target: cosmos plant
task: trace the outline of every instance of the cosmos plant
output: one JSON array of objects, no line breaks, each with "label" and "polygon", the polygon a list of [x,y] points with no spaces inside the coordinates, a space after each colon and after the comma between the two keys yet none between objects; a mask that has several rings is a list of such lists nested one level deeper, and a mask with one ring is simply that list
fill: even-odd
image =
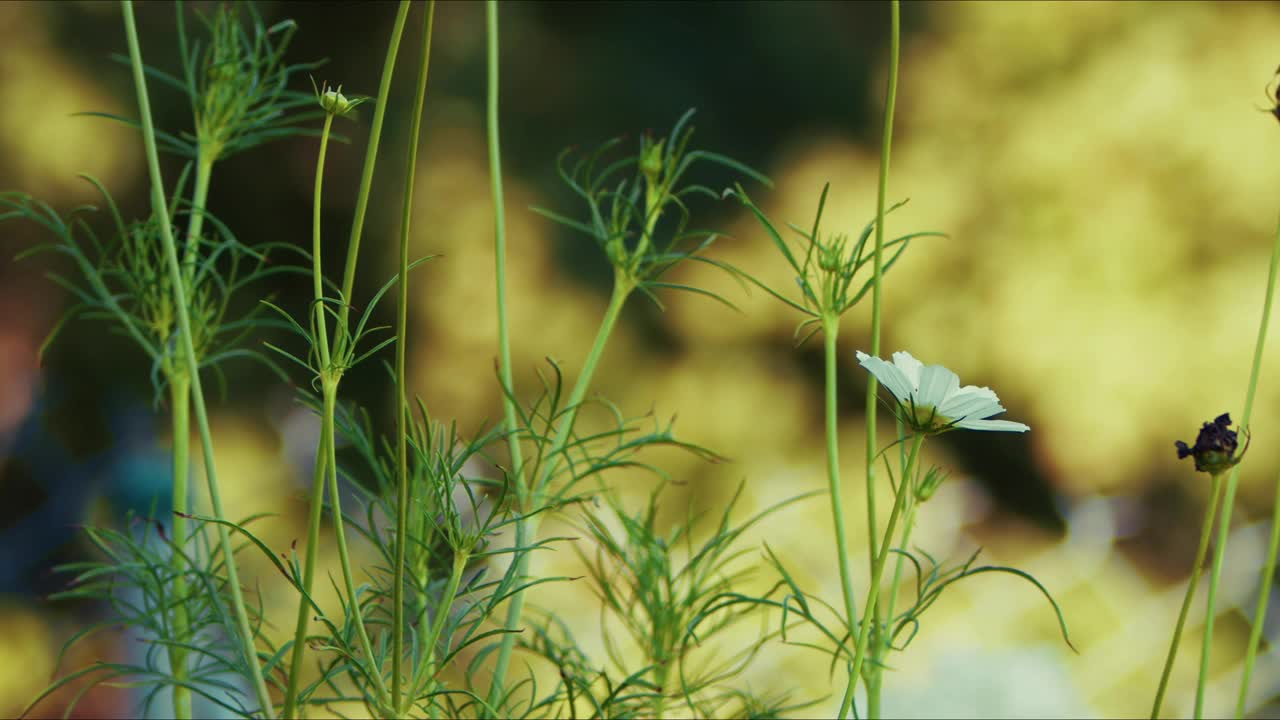
[{"label": "cosmos plant", "polygon": [[[550,359],[522,386],[512,362],[508,287],[507,238],[500,131],[499,3],[485,2],[485,125],[492,197],[497,317],[493,399],[504,407],[500,421],[465,433],[410,394],[405,380],[410,272],[435,256],[410,258],[415,173],[427,96],[436,3],[399,2],[375,95],[361,95],[313,78],[310,92],[294,87],[320,63],[290,64],[284,58],[298,26],[287,20],[267,26],[250,4],[218,8],[188,33],[186,8],[177,4],[178,71],[145,64],[131,1],[121,3],[138,119],[95,113],[138,129],[148,174],[150,211],[127,219],[103,184],[85,175],[103,199],[105,223],[87,206],[64,214],[23,192],[0,193],[0,220],[34,222],[52,239],[27,253],[54,252],[70,259],[74,275],[54,277],[76,301],[49,341],[79,318],[106,320],[143,350],[159,408],[165,395],[173,431],[174,503],[125,528],[85,528],[98,557],[60,567],[70,583],[56,598],[103,603],[114,613],[68,643],[123,624],[140,632],[148,647],[139,661],[97,663],[60,677],[26,709],[31,715],[62,690],[81,684],[66,712],[92,687],[138,688],[142,709],[187,719],[208,708],[234,717],[297,718],[328,712],[382,717],[755,717],[810,712],[825,699],[749,689],[743,677],[780,643],[816,650],[829,658],[842,717],[881,717],[884,674],[922,629],[923,615],[953,583],[988,572],[1017,576],[1043,595],[1069,647],[1066,617],[1046,586],[1021,569],[936,557],[911,543],[919,512],[951,474],[944,466],[926,466],[925,441],[953,431],[1028,433],[990,388],[962,384],[956,372],[901,351],[882,359],[883,283],[916,241],[941,242],[948,236],[933,230],[890,235],[889,177],[900,51],[900,6],[891,0],[889,61],[874,218],[850,232],[823,227],[829,184],[820,190],[812,223],[783,232],[750,196],[773,186],[759,171],[694,141],[694,110],[679,115],[667,130],[565,151],[554,162],[572,205],[532,209],[607,262],[613,283],[594,338],[575,378]],[[732,306],[730,298],[679,281],[678,269],[695,263],[714,267],[797,312],[797,346],[822,333],[826,486],[748,513],[740,511],[749,475],[725,506],[667,521],[660,511],[679,479],[654,462],[654,448],[673,448],[713,464],[727,459],[676,434],[674,419],[629,414],[592,390],[629,300],[689,293]],[[320,418],[305,537],[282,550],[257,531],[263,517],[228,518],[223,506],[203,379],[222,379],[226,363],[253,359],[298,387],[298,400]],[[221,160],[273,141],[310,137],[316,152],[310,243],[244,243],[207,202]],[[1158,717],[1216,517],[1219,526],[1195,709],[1202,716],[1216,597],[1239,473],[1280,259],[1279,230],[1240,427],[1224,412],[1175,448],[1213,483],[1199,548],[1151,714]],[[829,502],[838,599],[807,590],[772,548],[744,546],[748,530],[819,496]],[[840,469],[840,370],[866,370],[865,501],[869,576],[855,577]],[[334,125],[369,123],[342,271],[330,278],[322,261],[323,186]],[[703,225],[707,209],[728,206],[750,213],[796,285],[777,289],[714,255],[722,233]],[[406,154],[390,158],[403,175],[398,203],[376,203],[372,185],[398,64],[415,70]],[[370,207],[399,207],[396,274],[367,289],[355,282]],[[267,631],[262,602],[239,571],[246,551],[278,573],[297,609],[282,641]],[[353,368],[388,356],[387,375],[396,410],[388,423],[355,402],[342,382]],[[1236,709],[1243,716],[1280,539],[1275,523]],[[590,613],[538,606],[531,589],[577,581],[597,600]],[[152,90],[180,93],[191,110],[188,129],[157,129],[149,103]],[[869,298],[870,334],[863,350],[848,355],[838,343],[841,324]],[[268,284],[286,272],[308,277],[312,292],[304,307],[275,302]],[[195,502],[189,490],[191,419],[196,420],[208,502]],[[538,558],[570,547],[583,571],[577,578],[544,573]],[[317,600],[320,555],[336,556],[335,608]],[[580,615],[598,619],[603,648],[579,641]],[[422,23],[416,52],[399,53],[411,18]],[[637,508],[618,480],[651,482]],[[396,298],[394,323],[379,327],[377,311],[390,293]],[[882,446],[877,414],[883,405],[897,432]],[[183,162],[176,180],[161,173],[161,151]],[[894,502],[884,523],[876,515],[876,496],[888,490]],[[360,566],[348,532],[368,546],[373,559]],[[243,314],[235,300],[251,293],[259,302]],[[575,534],[554,535],[550,517]]]}]

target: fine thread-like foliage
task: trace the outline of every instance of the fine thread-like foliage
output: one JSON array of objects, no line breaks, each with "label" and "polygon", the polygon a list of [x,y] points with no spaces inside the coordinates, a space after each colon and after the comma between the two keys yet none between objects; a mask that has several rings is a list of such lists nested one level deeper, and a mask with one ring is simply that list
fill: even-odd
[{"label": "fine thread-like foliage", "polygon": [[[531,625],[532,635],[521,637],[520,647],[553,663],[559,670],[561,685],[550,697],[565,703],[571,714],[583,709],[598,717],[662,717],[671,701],[679,701],[697,717],[720,717],[732,703],[766,708],[786,699],[759,697],[727,684],[755,657],[775,634],[747,631],[757,639],[728,657],[716,657],[721,635],[748,618],[749,611],[716,604],[718,599],[752,572],[739,561],[751,550],[734,547],[741,534],[767,516],[807,496],[784,500],[736,526],[731,524],[731,514],[741,496],[742,486],[728,504],[709,538],[696,544],[693,535],[700,518],[691,516],[663,534],[658,523],[658,499],[669,483],[664,482],[652,493],[645,509],[637,514],[628,513],[614,493],[605,493],[608,513],[601,513],[584,503],[581,530],[595,552],[589,554],[580,541],[573,546],[586,567],[589,584],[600,603],[601,627],[608,664],[594,660],[578,644],[569,625],[549,610],[536,611],[542,619]],[[625,647],[611,637],[610,620],[622,625],[630,648],[638,650],[638,660],[630,663]]]},{"label": "fine thread-like foliage", "polygon": [[[69,257],[80,276],[79,281],[51,271],[50,278],[77,298],[42,344],[42,354],[72,319],[106,319],[136,343],[150,360],[150,374],[157,404],[172,377],[183,372],[175,353],[176,313],[170,284],[159,253],[158,224],[153,220],[126,223],[106,188],[92,176],[81,175],[103,195],[112,223],[112,240],[104,244],[86,217],[98,209],[87,204],[73,209],[65,220],[49,205],[22,193],[0,193],[0,220],[23,218],[43,226],[57,241],[41,244],[19,254],[20,259],[43,253],[56,253]],[[193,342],[201,368],[213,371],[221,387],[226,385],[221,365],[227,360],[242,358],[258,361],[284,377],[278,366],[248,343],[254,330],[280,325],[260,316],[260,308],[253,307],[240,317],[230,318],[234,300],[249,286],[280,274],[299,272],[295,266],[269,264],[269,253],[306,253],[293,245],[271,242],[249,247],[238,241],[227,226],[207,215],[219,235],[200,241],[199,262],[190,281]]]},{"label": "fine thread-like foliage", "polygon": [[[225,565],[219,544],[211,541],[205,529],[197,526],[188,538],[171,538],[162,523],[130,515],[123,531],[85,526],[84,535],[99,557],[58,566],[55,570],[72,576],[65,589],[50,596],[49,601],[74,601],[99,603],[109,608],[109,616],[78,631],[64,643],[58,662],[75,645],[95,635],[128,629],[145,648],[131,661],[99,662],[60,678],[34,699],[23,715],[29,714],[48,696],[81,680],[86,682],[67,705],[63,716],[69,716],[87,692],[97,686],[144,688],[140,714],[148,715],[164,690],[181,687],[235,716],[249,717],[254,707],[244,705],[244,688],[228,680],[250,674],[237,650],[234,621],[227,613]],[[175,645],[186,650],[191,660],[186,677],[176,677],[167,663],[166,652]],[[186,627],[174,627],[174,610],[180,606],[186,611]],[[250,606],[255,627],[261,624],[261,608]],[[182,559],[177,566],[169,560],[174,554]],[[180,596],[174,592],[179,586],[186,589]],[[248,526],[252,517],[238,524]]]},{"label": "fine thread-like foliage", "polygon": [[[689,149],[692,109],[678,120],[669,136],[659,140],[643,135],[636,155],[611,156],[621,140],[611,140],[571,166],[565,166],[569,153],[563,153],[558,164],[562,179],[587,206],[586,220],[577,220],[549,211],[539,211],[548,218],[591,237],[613,267],[614,283],[609,303],[579,375],[564,403],[563,417],[551,412],[555,431],[540,436],[526,423],[521,425],[506,358],[499,365],[508,429],[526,429],[528,438],[539,444],[537,470],[530,470],[518,441],[511,435],[511,458],[518,461],[514,477],[520,514],[533,519],[516,523],[516,545],[530,544],[536,535],[540,516],[534,511],[564,501],[563,491],[553,490],[553,484],[561,475],[564,452],[573,439],[577,417],[605,349],[627,300],[637,290],[662,307],[654,291],[663,288],[702,294],[727,303],[720,295],[702,289],[660,280],[666,272],[686,261],[705,262],[737,275],[730,265],[701,256],[718,235],[712,232],[687,230],[691,214],[688,200],[699,195],[715,199],[719,194],[703,185],[687,182],[686,173],[698,162],[719,165],[768,183],[768,179],[739,163],[716,153]],[[515,643],[514,635],[501,640],[488,704],[496,707]],[[510,632],[518,629],[525,596],[520,592],[508,608],[506,627]],[[496,157],[496,100],[491,89],[489,130],[492,158]],[[507,582],[527,575],[527,556],[519,556],[507,574]],[[490,14],[490,43],[496,42],[496,5],[486,5]],[[490,88],[496,84],[496,49],[490,44]],[[674,214],[674,227],[664,234],[660,221]],[[500,347],[506,348],[505,332],[500,309]],[[500,183],[495,180],[495,204],[501,209]],[[500,229],[498,255],[502,256],[502,234]],[[500,308],[505,299],[500,289]],[[499,266],[499,288],[503,272]]]},{"label": "fine thread-like foliage", "polygon": [[[271,141],[294,136],[316,136],[320,134],[306,124],[324,115],[314,106],[311,94],[288,88],[294,78],[323,66],[323,61],[286,64],[283,57],[298,27],[290,18],[266,27],[254,4],[218,5],[212,17],[195,11],[208,39],[193,38],[187,31],[183,2],[174,5],[181,66],[180,76],[151,65],[143,66],[147,77],[186,96],[193,112],[193,129],[174,132],[156,130],[157,141],[164,151],[193,160],[206,157],[211,163]],[[92,112],[80,114],[106,117],[138,128],[140,124],[132,119],[108,113]],[[239,11],[248,11],[250,28],[245,29]],[[129,56],[112,54],[114,60],[129,66]]]},{"label": "fine thread-like foliage", "polygon": [[[883,284],[916,239],[947,236],[933,231],[889,235],[888,183],[898,78],[900,6],[890,2],[890,46],[875,217],[855,234],[823,231],[829,185],[822,188],[811,227],[776,226],[739,182],[724,190],[696,177],[706,169],[772,186],[766,177],[735,159],[693,147],[693,109],[680,116],[666,135],[609,140],[588,151],[564,150],[555,170],[578,204],[578,212],[533,208],[540,216],[591,242],[612,268],[613,286],[590,349],[571,380],[550,357],[526,389],[513,383],[506,289],[506,230],[498,123],[497,2],[486,3],[487,131],[494,208],[498,329],[495,397],[504,403],[502,423],[465,432],[432,414],[406,387],[410,272],[435,255],[409,261],[410,222],[435,5],[422,6],[423,34],[405,167],[397,273],[360,302],[354,284],[373,178],[400,45],[412,3],[399,3],[375,97],[355,97],[322,83],[310,93],[291,87],[321,64],[285,60],[298,26],[289,19],[268,25],[250,3],[197,11],[198,32],[189,33],[186,8],[177,2],[178,70],[143,65],[130,2],[123,6],[130,54],[113,56],[134,72],[139,118],[93,113],[140,129],[147,153],[152,214],[127,220],[102,182],[83,174],[103,201],[62,212],[22,192],[0,192],[0,219],[35,223],[52,239],[19,255],[51,255],[68,264],[49,275],[73,300],[40,349],[41,356],[74,319],[105,320],[144,354],[158,409],[167,391],[174,438],[174,505],[119,528],[84,528],[93,557],[55,568],[73,578],[52,600],[96,603],[109,615],[72,635],[62,650],[119,627],[135,633],[141,650],[128,660],[96,663],[56,679],[23,713],[70,694],[67,716],[94,687],[138,690],[141,713],[161,712],[170,692],[174,717],[193,717],[192,697],[233,716],[300,717],[317,712],[385,717],[767,717],[804,712],[827,699],[747,685],[742,678],[756,663],[777,662],[773,649],[804,648],[827,656],[841,716],[880,717],[884,673],[917,637],[928,611],[953,584],[977,575],[1006,574],[1028,582],[1047,599],[1066,645],[1074,650],[1063,610],[1045,585],[1022,569],[933,555],[911,542],[920,511],[949,473],[923,463],[927,437],[964,426],[957,416],[933,421],[943,403],[920,408],[884,381],[902,405],[893,442],[880,447],[876,419],[879,380],[869,364],[865,492],[870,573],[858,608],[839,461],[841,321],[870,295],[870,354],[879,363]],[[735,523],[746,483],[714,510],[665,521],[675,479],[651,458],[655,448],[680,449],[706,462],[725,462],[717,452],[682,438],[653,412],[636,416],[591,391],[627,301],[638,291],[662,310],[664,290],[695,293],[734,307],[723,294],[670,279],[687,261],[709,265],[799,311],[796,346],[822,331],[826,487],[779,502]],[[276,548],[254,526],[261,515],[233,521],[222,513],[202,378],[208,374],[225,387],[225,364],[253,358],[283,379],[300,367],[298,401],[320,419],[305,548]],[[291,242],[244,242],[206,205],[217,162],[267,142],[288,137],[318,137],[311,250]],[[744,541],[748,531],[799,500],[825,493],[830,501],[841,598],[810,592],[768,543],[759,559]],[[375,104],[344,264],[337,279],[321,272],[321,191],[333,121],[366,101]],[[731,198],[756,221],[795,279],[796,290],[772,287],[711,254],[722,235],[699,224],[700,203]],[[1215,481],[1198,553],[1206,555],[1217,508],[1221,510],[1194,713],[1203,716],[1218,589],[1238,475],[1235,465]],[[265,637],[262,597],[238,580],[236,562],[245,547],[264,557],[299,603],[293,635],[280,645]],[[339,392],[345,374],[395,345],[395,418],[377,417]],[[602,648],[591,648],[576,617],[525,599],[549,583],[577,583],[595,599]],[[147,82],[182,95],[192,110],[190,128],[162,130],[152,127]],[[212,508],[198,506],[187,497],[190,416],[196,417]],[[321,607],[315,577],[326,513],[342,575],[330,578],[337,606]],[[315,293],[304,309],[284,307],[264,286],[284,273],[309,273]],[[1254,401],[1280,254],[1278,234],[1243,416],[1247,426]],[[1236,712],[1242,717],[1271,587],[1265,582],[1251,630]],[[546,552],[570,548],[583,568],[581,577],[537,572],[535,561]],[[1200,570],[1196,566],[1174,634],[1153,713],[1158,716]],[[185,160],[176,185],[164,185],[159,170],[159,149]],[[894,501],[886,523],[875,517],[880,461]],[[396,287],[396,324],[380,325],[380,301]],[[568,521],[574,536],[539,533],[550,516]],[[629,483],[655,481],[646,501],[633,508]],[[257,343],[268,328],[291,336],[284,342]],[[1279,529],[1272,536],[1267,568],[1274,569]],[[865,713],[853,701],[860,686],[866,690]]]}]

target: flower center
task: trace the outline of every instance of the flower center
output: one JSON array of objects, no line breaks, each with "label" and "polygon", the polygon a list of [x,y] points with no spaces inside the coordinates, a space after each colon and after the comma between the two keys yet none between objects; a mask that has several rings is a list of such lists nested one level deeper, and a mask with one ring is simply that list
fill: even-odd
[{"label": "flower center", "polygon": [[937,412],[935,406],[916,404],[914,408],[914,416],[909,418],[910,422],[918,429],[926,432],[940,430],[950,425],[954,420]]}]

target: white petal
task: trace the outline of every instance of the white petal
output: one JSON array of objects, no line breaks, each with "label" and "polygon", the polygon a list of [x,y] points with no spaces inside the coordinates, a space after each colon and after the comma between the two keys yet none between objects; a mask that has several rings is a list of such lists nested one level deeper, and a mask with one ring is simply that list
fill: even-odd
[{"label": "white petal", "polygon": [[861,365],[865,368],[901,402],[906,402],[914,389],[913,384],[907,379],[899,368],[876,357],[857,350],[856,356]]},{"label": "white petal", "polygon": [[943,365],[926,365],[920,372],[920,383],[915,398],[916,406],[926,405],[938,408],[941,413],[941,407],[951,395],[959,389],[959,377]]},{"label": "white petal", "polygon": [[1012,421],[1000,420],[970,419],[972,420],[962,420],[956,423],[957,427],[974,430],[989,431],[1000,431],[1025,432],[1029,430],[1029,426],[1022,423]]},{"label": "white petal", "polygon": [[911,387],[912,391],[918,390],[920,383],[920,374],[923,364],[907,352],[903,351],[899,351],[892,354],[893,362],[903,375]]},{"label": "white petal", "polygon": [[953,394],[940,408],[941,413],[950,418],[964,418],[969,417],[984,418],[1001,413],[1005,411],[994,392],[985,387],[965,386]]}]

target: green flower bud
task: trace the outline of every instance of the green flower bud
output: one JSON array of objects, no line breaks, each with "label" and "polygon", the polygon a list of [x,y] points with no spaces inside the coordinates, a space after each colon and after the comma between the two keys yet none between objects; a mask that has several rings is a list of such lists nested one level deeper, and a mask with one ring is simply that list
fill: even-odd
[{"label": "green flower bud", "polygon": [[663,154],[665,143],[665,138],[654,143],[646,138],[643,143],[641,154],[640,169],[651,187],[655,187],[660,183],[663,170]]},{"label": "green flower bud", "polygon": [[928,471],[923,479],[915,489],[915,497],[918,502],[922,503],[931,498],[943,482],[949,477],[950,473],[944,471],[938,467],[933,467]]},{"label": "green flower bud", "polygon": [[327,112],[337,115],[344,115],[353,107],[353,103],[346,98],[341,92],[333,90],[327,90],[321,95],[320,102],[322,108]]}]

